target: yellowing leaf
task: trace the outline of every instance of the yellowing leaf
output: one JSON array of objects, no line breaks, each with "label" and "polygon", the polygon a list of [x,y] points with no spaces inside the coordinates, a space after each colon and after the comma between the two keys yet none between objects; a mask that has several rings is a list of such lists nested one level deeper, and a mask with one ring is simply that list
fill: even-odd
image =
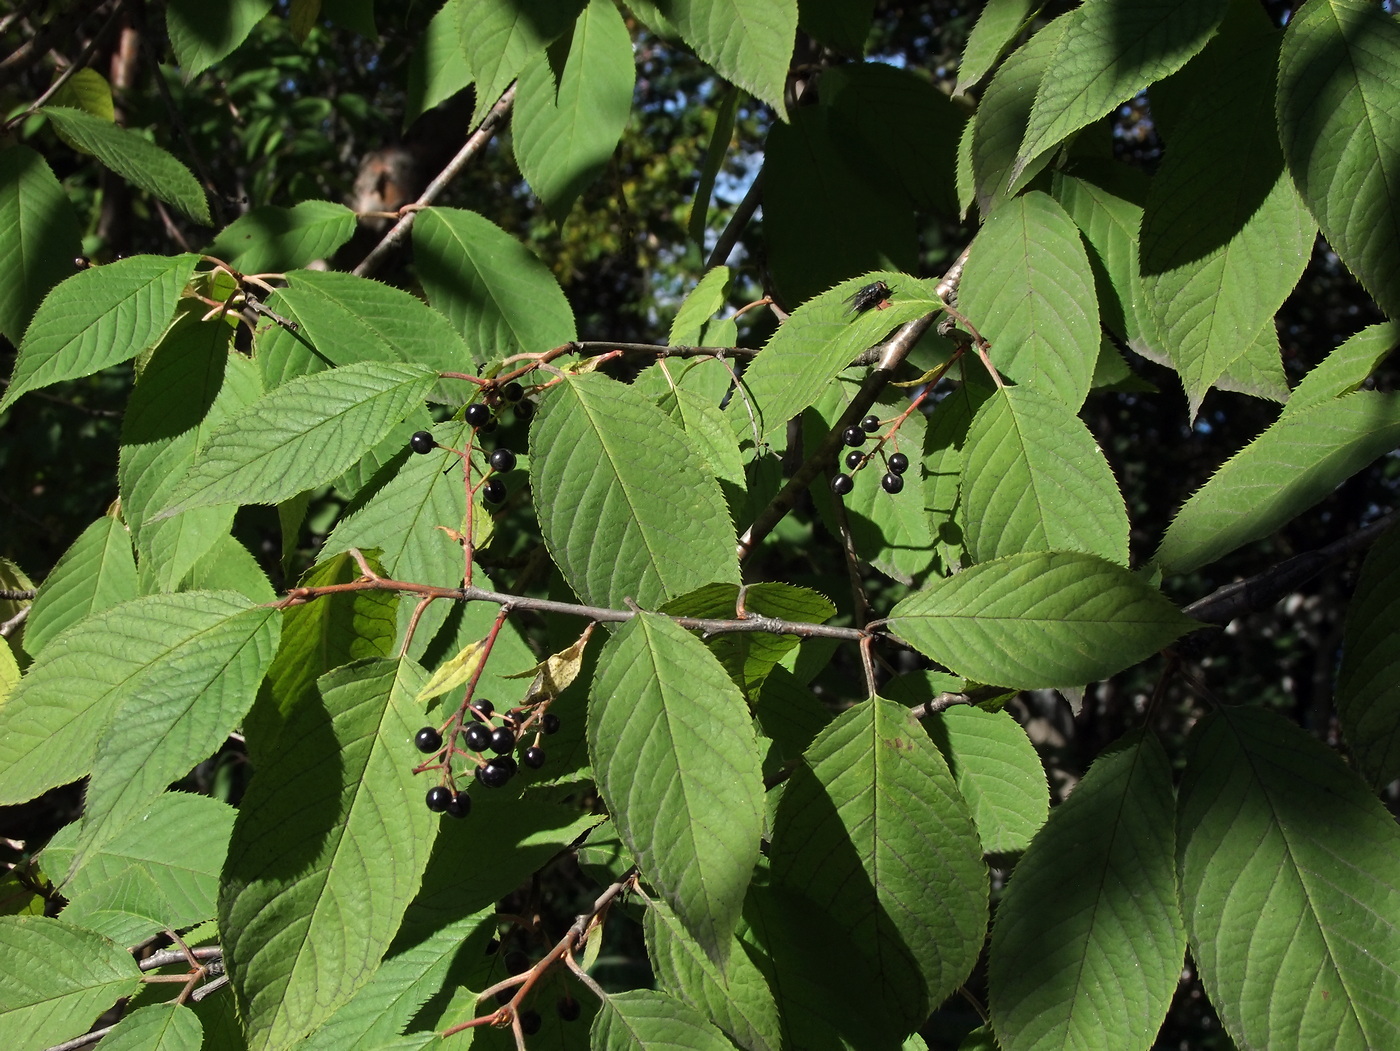
[{"label": "yellowing leaf", "polygon": [[509,678],[523,678],[534,675],[529,693],[533,697],[553,698],[569,686],[577,676],[581,668],[584,650],[597,623],[588,626],[578,640],[568,648],[552,655],[532,669],[504,677]]},{"label": "yellowing leaf", "polygon": [[483,648],[485,640],[468,643],[455,656],[438,667],[423,688],[418,692],[416,700],[422,702],[431,699],[467,682],[475,673],[480,666],[484,658]]}]

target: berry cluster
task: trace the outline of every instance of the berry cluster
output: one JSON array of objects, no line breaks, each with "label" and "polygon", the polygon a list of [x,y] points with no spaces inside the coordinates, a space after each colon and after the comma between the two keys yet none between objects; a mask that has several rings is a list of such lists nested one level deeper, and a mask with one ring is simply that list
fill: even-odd
[{"label": "berry cluster", "polygon": [[[419,752],[440,757],[439,766],[449,784],[453,781],[452,764],[454,756],[467,757],[474,768],[473,776],[486,788],[503,787],[519,771],[514,751],[530,730],[535,727],[534,741],[522,751],[519,762],[533,769],[540,769],[546,761],[546,753],[539,743],[542,736],[556,733],[560,727],[559,717],[542,709],[542,705],[514,708],[498,716],[491,701],[480,699],[454,715],[447,725],[448,741],[444,742],[443,731],[427,725],[415,733],[414,746]],[[427,791],[426,804],[430,810],[464,818],[470,812],[471,800],[465,792],[440,784]]]},{"label": "berry cluster", "polygon": [[[481,485],[482,499],[489,504],[503,503],[508,493],[505,483],[497,476],[512,471],[517,463],[516,454],[508,448],[496,447],[487,458],[492,473]],[[478,402],[468,406],[464,412],[465,419],[478,435],[493,432],[496,428],[496,421],[491,409],[486,404]],[[410,437],[410,448],[415,453],[425,455],[439,447],[429,431],[417,431]],[[523,407],[531,403],[522,400],[523,390],[518,383],[505,384],[497,398],[510,400],[513,393],[518,416]]]},{"label": "berry cluster", "polygon": [[[851,448],[844,460],[847,470],[854,473],[863,467],[871,454],[861,453],[860,448],[866,441],[868,436],[879,429],[881,422],[877,417],[870,415],[861,420],[859,425],[847,427],[842,434],[844,444]],[[904,482],[903,476],[911,463],[905,454],[896,452],[886,459],[887,470],[881,480],[881,486],[887,493],[896,494],[903,490]],[[831,481],[832,491],[838,496],[845,496],[854,490],[854,481],[850,474],[838,473]]]}]

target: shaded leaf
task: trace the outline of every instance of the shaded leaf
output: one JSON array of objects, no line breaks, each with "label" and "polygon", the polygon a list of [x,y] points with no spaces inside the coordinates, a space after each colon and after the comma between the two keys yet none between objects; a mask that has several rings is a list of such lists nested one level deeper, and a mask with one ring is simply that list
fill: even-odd
[{"label": "shaded leaf", "polygon": [[0,150],[0,269],[7,277],[0,285],[0,332],[14,345],[18,346],[40,301],[51,288],[72,274],[73,260],[82,250],[75,213],[60,185],[43,158],[29,147],[16,145]]},{"label": "shaded leaf", "polygon": [[1018,34],[1037,5],[1035,0],[990,0],[981,12],[968,38],[959,66],[954,94],[964,94],[979,83],[996,64]]},{"label": "shaded leaf", "polygon": [[700,58],[727,80],[745,89],[772,108],[781,118],[785,113],[783,90],[792,56],[798,19],[797,0],[674,0],[664,6],[665,14]]},{"label": "shaded leaf", "polygon": [[293,710],[286,729],[261,761],[240,809],[220,890],[219,911],[225,959],[252,1049],[280,1047],[324,1021],[372,977],[420,883],[439,818],[426,809],[403,751],[421,720],[412,701],[426,674],[412,662],[372,660],[343,667],[320,678],[320,697]]},{"label": "shaded leaf", "polygon": [[761,758],[744,697],[702,643],[667,618],[642,612],[618,631],[600,656],[588,712],[589,752],[600,788],[619,831],[642,872],[709,957],[722,967],[758,853],[763,826]]},{"label": "shaded leaf", "polygon": [[1400,321],[1374,324],[1352,335],[1309,372],[1292,392],[1284,409],[1285,416],[1356,391],[1375,368],[1400,345]]},{"label": "shaded leaf", "polygon": [[1082,1046],[1146,1049],[1152,1046],[1180,978],[1186,938],[1176,887],[1173,791],[1168,758],[1154,737],[1137,732],[1100,755],[1066,802],[1057,808],[1016,866],[993,926],[988,973],[992,1022],[1004,1051]]},{"label": "shaded leaf", "polygon": [[1194,729],[1178,806],[1178,870],[1192,953],[1207,992],[1227,1031],[1238,1046],[1355,1049],[1386,1047],[1400,1042],[1400,1015],[1394,1010],[1400,955],[1400,832],[1379,801],[1324,745],[1273,712],[1219,707]]},{"label": "shaded leaf", "polygon": [[1285,32],[1279,67],[1277,109],[1280,138],[1291,175],[1328,242],[1390,317],[1400,316],[1400,209],[1394,189],[1400,182],[1400,163],[1393,146],[1400,138],[1400,103],[1394,91],[1396,70],[1400,63],[1400,27],[1387,12],[1362,0],[1326,0],[1301,7]]},{"label": "shaded leaf", "polygon": [[1400,638],[1394,629],[1400,612],[1400,536],[1392,529],[1378,539],[1367,554],[1347,612],[1336,690],[1337,710],[1355,763],[1373,785],[1380,787],[1400,775],[1400,659]]},{"label": "shaded leaf", "polygon": [[166,26],[171,45],[186,82],[229,54],[243,42],[256,24],[268,13],[272,6],[271,0],[228,0],[224,3],[210,4],[197,0],[170,0],[166,8]]},{"label": "shaded leaf", "polygon": [[330,201],[308,200],[289,208],[268,205],[252,209],[224,228],[204,252],[235,266],[243,273],[283,273],[329,257],[352,236],[355,230],[355,213],[343,205]]},{"label": "shaded leaf", "polygon": [[109,1051],[198,1051],[203,1041],[203,1027],[191,1008],[182,1003],[169,1002],[138,1007],[120,1021],[116,1029],[102,1039]]},{"label": "shaded leaf", "polygon": [[[880,976],[879,1002],[868,1006],[908,1032],[967,977],[982,947],[987,917],[987,878],[975,829],[941,755],[906,708],[878,697],[847,710],[818,735],[783,792],[774,823],[770,853],[773,884],[807,915],[804,922],[827,933],[824,960],[836,974],[865,969]],[[928,894],[929,867],[939,872],[939,893]]]},{"label": "shaded leaf", "polygon": [[167,151],[155,145],[140,134],[120,127],[112,122],[76,109],[47,105],[39,111],[50,120],[61,133],[90,153],[105,166],[139,189],[177,208],[192,221],[206,225],[211,221],[205,192],[189,169]]},{"label": "shaded leaf", "polygon": [[1185,573],[1210,563],[1242,545],[1267,536],[1326,496],[1334,487],[1400,443],[1400,403],[1393,394],[1360,391],[1283,416],[1227,462],[1182,507],[1167,530],[1154,558],[1166,573]]},{"label": "shaded leaf", "polygon": [[692,1007],[664,993],[650,990],[636,990],[608,996],[603,1002],[591,1028],[590,1046],[598,1051],[640,1051],[668,1047],[684,1048],[688,1051],[731,1051],[732,1046],[720,1031]]}]

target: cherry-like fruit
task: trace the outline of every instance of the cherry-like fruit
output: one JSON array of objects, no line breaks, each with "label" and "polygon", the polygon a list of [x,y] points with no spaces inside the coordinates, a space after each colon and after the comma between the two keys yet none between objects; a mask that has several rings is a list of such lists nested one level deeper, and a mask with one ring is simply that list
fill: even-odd
[{"label": "cherry-like fruit", "polygon": [[849,494],[854,489],[854,482],[848,475],[842,474],[838,474],[831,480],[831,489],[838,496],[843,496]]},{"label": "cherry-like fruit", "polygon": [[491,738],[491,731],[482,723],[474,721],[464,725],[463,731],[466,747],[470,750],[476,752],[482,752],[490,746]]},{"label": "cherry-like fruit", "polygon": [[429,431],[417,431],[410,437],[410,449],[417,454],[429,454],[436,446],[436,442]]},{"label": "cherry-like fruit", "polygon": [[561,725],[560,717],[552,713],[548,713],[543,716],[541,723],[541,727],[546,735],[550,735],[557,733]]},{"label": "cherry-like fruit", "polygon": [[494,504],[503,502],[507,495],[507,490],[505,485],[500,479],[492,477],[483,485],[483,498],[485,502]]},{"label": "cherry-like fruit", "polygon": [[442,744],[442,739],[439,731],[430,726],[425,726],[416,733],[414,740],[415,747],[421,752],[428,754],[438,751]]},{"label": "cherry-like fruit", "polygon": [[909,459],[905,454],[896,452],[889,457],[888,462],[888,466],[890,471],[896,474],[904,474],[907,470],[909,466]]},{"label": "cherry-like fruit", "polygon": [[852,426],[846,428],[843,432],[843,441],[846,446],[857,447],[863,444],[867,437],[866,432],[857,426]]},{"label": "cherry-like fruit", "polygon": [[861,420],[860,427],[868,433],[872,433],[878,430],[880,425],[879,419],[873,415],[869,415]]},{"label": "cherry-like fruit", "polygon": [[853,450],[846,455],[845,464],[848,470],[855,471],[860,467],[864,460],[864,454],[857,450]]},{"label": "cherry-like fruit", "polygon": [[426,795],[426,807],[431,811],[439,813],[446,811],[453,797],[452,791],[441,785],[429,789]]},{"label": "cherry-like fruit", "polygon": [[503,726],[492,731],[490,739],[490,746],[493,751],[502,755],[507,754],[514,749],[516,742],[516,735],[510,728]]},{"label": "cherry-like fruit", "polygon": [[464,415],[467,423],[475,428],[480,428],[491,422],[492,416],[490,409],[482,403],[474,403],[466,408]]},{"label": "cherry-like fruit", "polygon": [[546,756],[544,750],[537,746],[531,746],[524,751],[521,758],[524,765],[533,769],[537,769],[542,768],[546,760]]},{"label": "cherry-like fruit", "polygon": [[464,818],[469,815],[471,808],[471,799],[468,794],[461,792],[452,793],[451,798],[444,809],[449,816],[456,818]]},{"label": "cherry-like fruit", "polygon": [[900,475],[892,472],[888,472],[882,477],[881,482],[882,487],[887,493],[896,494],[900,492],[904,485],[904,480]]},{"label": "cherry-like fruit", "polygon": [[516,455],[510,450],[505,448],[497,448],[490,454],[488,462],[493,470],[503,473],[513,470],[517,461]]}]

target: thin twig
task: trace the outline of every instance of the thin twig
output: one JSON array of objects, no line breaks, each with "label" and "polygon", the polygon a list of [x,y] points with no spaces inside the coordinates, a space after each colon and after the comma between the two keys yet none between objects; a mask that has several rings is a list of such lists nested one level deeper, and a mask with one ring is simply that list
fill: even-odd
[{"label": "thin twig", "polygon": [[1197,620],[1210,624],[1223,625],[1238,617],[1267,608],[1330,565],[1369,545],[1400,519],[1400,512],[1393,512],[1343,538],[1316,550],[1302,553],[1275,565],[1249,578],[1220,587],[1210,594],[1186,606],[1183,612]]},{"label": "thin twig", "polygon": [[466,165],[486,144],[495,133],[513,104],[517,84],[513,82],[503,93],[458,153],[429,184],[417,201],[401,210],[402,216],[353,271],[354,276],[368,276],[394,248],[407,238],[413,224],[417,210],[429,206]]},{"label": "thin twig", "polygon": [[116,1028],[117,1023],[88,1033],[60,1044],[49,1047],[45,1051],[76,1051],[99,1041]]},{"label": "thin twig", "polygon": [[725,263],[745,228],[755,213],[762,198],[763,171],[760,170],[720,235],[705,264],[705,269],[708,270]]}]

